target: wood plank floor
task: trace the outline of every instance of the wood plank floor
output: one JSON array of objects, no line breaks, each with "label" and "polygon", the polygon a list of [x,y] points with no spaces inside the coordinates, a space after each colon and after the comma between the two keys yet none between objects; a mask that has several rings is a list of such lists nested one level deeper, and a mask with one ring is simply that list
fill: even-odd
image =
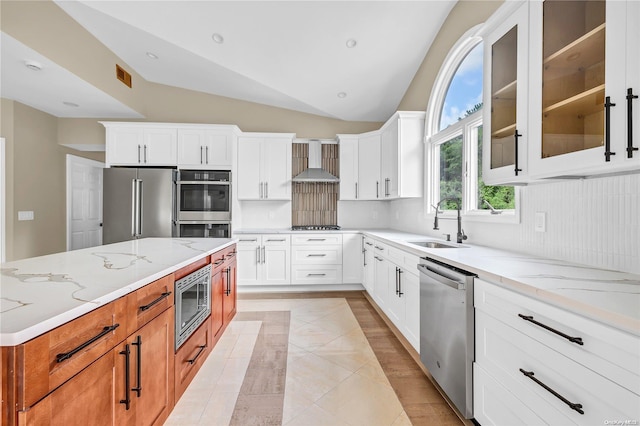
[{"label": "wood plank floor", "polygon": [[176,406],[166,424],[183,426],[196,425],[273,425],[302,426],[377,425],[384,426],[419,425],[458,425],[462,423],[373,307],[361,292],[241,295],[238,301],[238,313],[192,383]]}]

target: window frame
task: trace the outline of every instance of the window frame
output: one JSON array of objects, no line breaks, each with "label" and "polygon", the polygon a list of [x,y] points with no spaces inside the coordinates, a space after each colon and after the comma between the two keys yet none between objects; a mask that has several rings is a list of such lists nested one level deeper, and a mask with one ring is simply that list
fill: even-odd
[{"label": "window frame", "polygon": [[[466,32],[451,49],[443,62],[435,81],[426,111],[425,124],[425,147],[424,152],[425,158],[424,207],[425,217],[431,217],[435,214],[436,194],[439,194],[440,182],[439,145],[459,135],[463,135],[463,163],[465,168],[462,178],[462,198],[461,215],[468,220],[483,222],[520,223],[520,187],[514,187],[515,206],[514,210],[500,210],[502,214],[494,214],[489,210],[475,209],[477,197],[478,175],[478,144],[477,138],[470,142],[473,130],[483,124],[483,109],[479,110],[442,130],[439,130],[440,122],[445,99],[451,82],[459,66],[469,53],[480,43],[484,41],[482,35],[484,24],[479,24]],[[454,219],[457,215],[456,210],[444,210],[438,217]],[[468,191],[471,186],[476,188],[472,191]]]}]

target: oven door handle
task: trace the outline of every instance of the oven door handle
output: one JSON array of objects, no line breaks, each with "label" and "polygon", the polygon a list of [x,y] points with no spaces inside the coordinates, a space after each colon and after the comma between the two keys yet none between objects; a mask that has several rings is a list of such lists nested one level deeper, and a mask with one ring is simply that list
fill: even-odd
[{"label": "oven door handle", "polygon": [[417,266],[421,273],[436,281],[437,283],[445,285],[458,290],[464,290],[466,285],[462,282],[455,281],[441,275],[436,271],[423,264],[419,264]]},{"label": "oven door handle", "polygon": [[181,184],[200,185],[224,185],[229,186],[231,183],[228,181],[186,181],[182,180],[178,182]]}]

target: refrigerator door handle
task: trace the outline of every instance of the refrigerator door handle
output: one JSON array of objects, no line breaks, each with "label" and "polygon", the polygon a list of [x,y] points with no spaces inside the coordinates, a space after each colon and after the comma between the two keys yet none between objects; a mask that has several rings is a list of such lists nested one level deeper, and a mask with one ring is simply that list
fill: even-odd
[{"label": "refrigerator door handle", "polygon": [[143,228],[143,214],[142,210],[143,206],[142,202],[143,198],[143,182],[141,179],[137,179],[138,190],[137,193],[137,201],[138,205],[137,212],[138,210],[137,225],[137,236],[142,236],[143,231],[142,226]]},{"label": "refrigerator door handle", "polygon": [[132,207],[131,212],[132,212],[131,223],[131,236],[134,237],[136,236],[137,213],[137,188],[136,179],[131,179],[132,188],[131,186],[132,204],[131,202]]}]

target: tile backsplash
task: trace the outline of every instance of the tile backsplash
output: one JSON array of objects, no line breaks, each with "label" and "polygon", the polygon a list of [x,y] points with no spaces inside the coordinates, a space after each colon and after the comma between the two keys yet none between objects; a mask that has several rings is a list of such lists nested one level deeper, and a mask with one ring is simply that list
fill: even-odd
[{"label": "tile backsplash", "polygon": [[[313,225],[337,225],[337,211],[339,188],[339,183],[305,183],[292,183],[292,226]],[[308,145],[304,143],[294,143],[292,149],[292,178],[308,168]],[[338,144],[322,144],[322,167],[335,176],[339,176]]]}]

